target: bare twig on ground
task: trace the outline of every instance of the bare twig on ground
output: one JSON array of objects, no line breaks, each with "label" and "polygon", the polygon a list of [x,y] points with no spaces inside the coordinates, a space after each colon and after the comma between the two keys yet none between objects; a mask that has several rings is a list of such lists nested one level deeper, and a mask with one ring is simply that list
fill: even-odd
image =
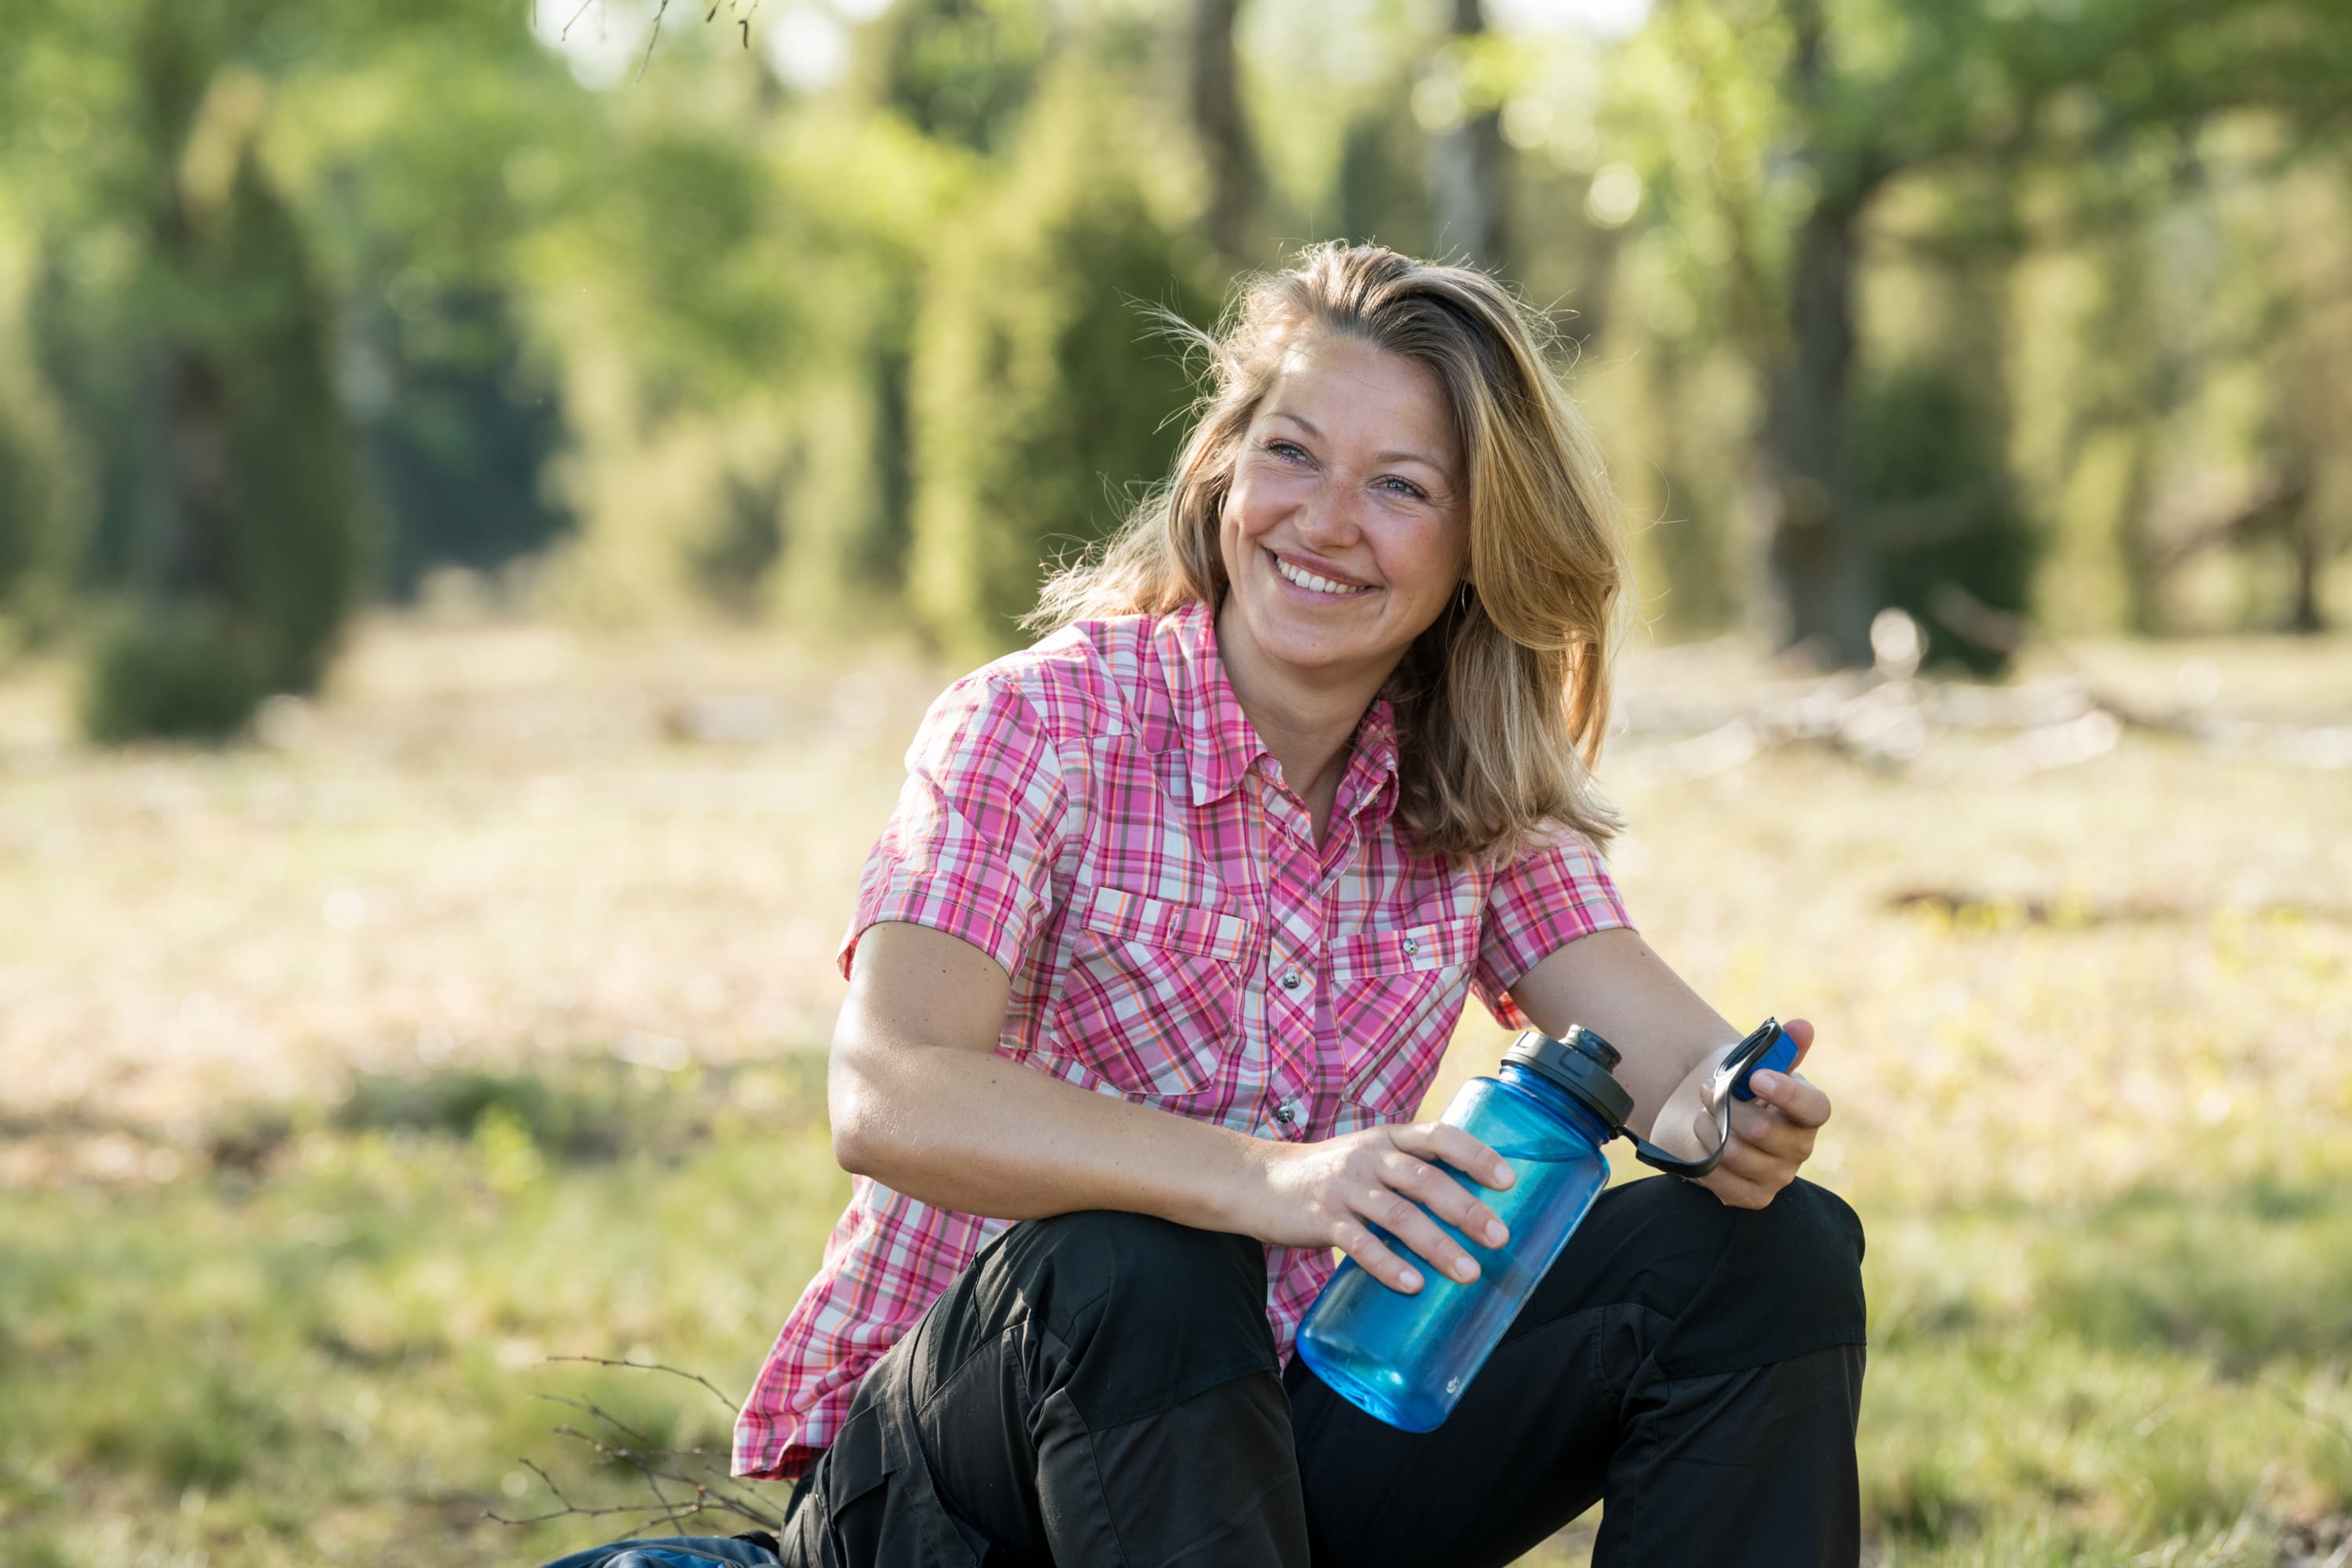
[{"label": "bare twig on ground", "polygon": [[2048,649],[2067,673],[2053,679],[1994,688],[1918,676],[1909,663],[1871,670],[1841,670],[1735,700],[1681,698],[1627,714],[1620,731],[1631,743],[1619,754],[1623,772],[1644,784],[1684,782],[1727,773],[1773,751],[1799,743],[1814,746],[1881,771],[1917,773],[1933,738],[1958,731],[2006,733],[2008,737],[1959,765],[1954,782],[1998,786],[2108,755],[2130,729],[2179,738],[2221,755],[2255,755],[2294,766],[2352,770],[2352,726],[2309,726],[2210,717],[2189,703],[2162,710],[2118,693],[2094,677],[2063,642],[2020,616],[1988,605],[1954,584],[1944,584],[1931,596],[1931,614],[1959,635],[1984,647],[2012,654],[2030,644]]},{"label": "bare twig on ground", "polygon": [[[598,1429],[589,1431],[568,1424],[552,1427],[552,1435],[579,1442],[603,1459],[628,1467],[651,1495],[653,1502],[592,1506],[572,1501],[542,1466],[526,1458],[519,1461],[544,1483],[559,1507],[539,1514],[511,1519],[492,1510],[487,1516],[500,1523],[529,1524],[563,1517],[632,1517],[635,1521],[624,1537],[709,1513],[724,1514],[772,1531],[782,1528],[781,1510],[769,1506],[727,1474],[727,1455],[700,1447],[668,1447],[593,1402],[541,1391],[535,1397],[583,1413]],[[699,1374],[663,1364],[594,1356],[564,1356],[547,1359],[663,1373],[700,1385],[731,1411],[736,1403]],[[690,1488],[690,1495],[674,1495],[670,1488]]]}]

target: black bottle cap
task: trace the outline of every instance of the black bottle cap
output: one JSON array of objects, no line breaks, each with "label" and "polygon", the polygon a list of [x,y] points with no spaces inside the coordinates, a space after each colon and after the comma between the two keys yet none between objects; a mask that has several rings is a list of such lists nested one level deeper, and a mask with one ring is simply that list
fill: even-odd
[{"label": "black bottle cap", "polygon": [[1580,1026],[1573,1026],[1559,1039],[1532,1029],[1523,1032],[1505,1052],[1504,1060],[1538,1075],[1576,1097],[1601,1117],[1612,1134],[1622,1128],[1634,1105],[1630,1092],[1612,1077],[1612,1070],[1622,1059],[1621,1053],[1602,1037]]}]

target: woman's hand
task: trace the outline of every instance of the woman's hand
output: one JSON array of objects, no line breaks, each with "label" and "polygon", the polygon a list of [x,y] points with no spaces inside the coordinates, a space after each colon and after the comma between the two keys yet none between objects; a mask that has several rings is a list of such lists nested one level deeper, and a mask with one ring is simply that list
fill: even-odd
[{"label": "woman's hand", "polygon": [[[1730,1206],[1760,1210],[1794,1178],[1812,1152],[1819,1129],[1831,1117],[1832,1104],[1824,1092],[1793,1072],[1811,1048],[1814,1033],[1809,1020],[1789,1019],[1782,1026],[1798,1048],[1790,1072],[1758,1071],[1748,1079],[1755,1100],[1730,1102],[1730,1146],[1715,1170],[1696,1182]],[[1713,1147],[1715,1129],[1712,1118],[1701,1110],[1693,1124],[1697,1151]]]},{"label": "woman's hand", "polygon": [[1441,1161],[1490,1188],[1507,1188],[1516,1179],[1509,1166],[1487,1146],[1460,1128],[1437,1121],[1386,1125],[1307,1145],[1260,1143],[1234,1228],[1272,1244],[1339,1247],[1386,1285],[1409,1294],[1422,1288],[1422,1275],[1413,1263],[1370,1231],[1376,1224],[1425,1263],[1461,1281],[1477,1278],[1477,1261],[1429,1217],[1433,1212],[1472,1238],[1492,1247],[1508,1239],[1499,1217],[1437,1164]]}]

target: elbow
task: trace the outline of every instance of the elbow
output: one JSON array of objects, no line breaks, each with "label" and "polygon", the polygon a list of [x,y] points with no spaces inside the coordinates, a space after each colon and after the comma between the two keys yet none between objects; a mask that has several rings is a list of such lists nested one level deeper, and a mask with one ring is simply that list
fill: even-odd
[{"label": "elbow", "polygon": [[886,1133],[887,1120],[882,1113],[882,1096],[870,1076],[857,1062],[837,1054],[828,1075],[827,1095],[832,1152],[836,1163],[847,1173],[887,1181],[885,1169],[890,1163]]}]

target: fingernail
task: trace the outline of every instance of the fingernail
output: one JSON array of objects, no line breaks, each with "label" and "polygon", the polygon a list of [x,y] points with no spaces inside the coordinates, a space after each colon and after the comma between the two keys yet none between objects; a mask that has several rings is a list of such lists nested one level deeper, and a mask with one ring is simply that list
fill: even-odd
[{"label": "fingernail", "polygon": [[1466,1282],[1475,1279],[1478,1271],[1476,1262],[1465,1256],[1457,1263],[1455,1271],[1459,1279]]},{"label": "fingernail", "polygon": [[1516,1177],[1515,1173],[1507,1163],[1497,1162],[1496,1168],[1496,1174],[1495,1179],[1490,1184],[1499,1188],[1507,1188],[1515,1184]]},{"label": "fingernail", "polygon": [[1408,1268],[1403,1271],[1401,1277],[1401,1282],[1405,1289],[1418,1289],[1423,1283],[1421,1276],[1417,1271]]},{"label": "fingernail", "polygon": [[1768,1093],[1775,1091],[1781,1086],[1781,1079],[1776,1072],[1760,1071],[1752,1075],[1749,1081],[1751,1089],[1759,1092]]},{"label": "fingernail", "polygon": [[1507,1232],[1505,1227],[1499,1221],[1490,1220],[1485,1227],[1484,1233],[1489,1246],[1499,1246],[1507,1239]]}]

